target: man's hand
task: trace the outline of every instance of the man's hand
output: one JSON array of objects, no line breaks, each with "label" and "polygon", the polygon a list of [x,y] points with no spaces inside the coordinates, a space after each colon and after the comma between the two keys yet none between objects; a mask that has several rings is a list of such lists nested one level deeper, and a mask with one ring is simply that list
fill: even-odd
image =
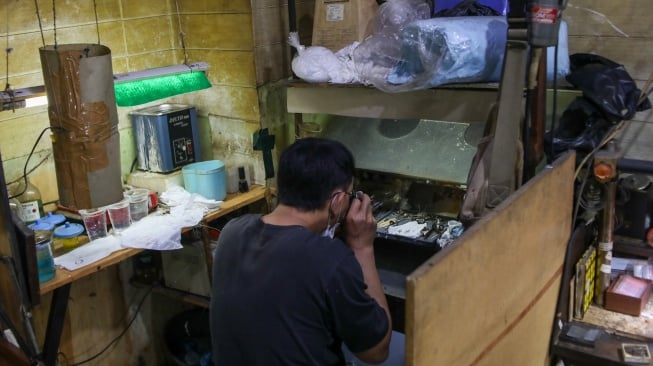
[{"label": "man's hand", "polygon": [[392,322],[384,291],[376,268],[374,252],[374,241],[376,234],[376,221],[372,213],[371,198],[362,192],[357,192],[357,197],[351,201],[350,207],[343,230],[344,229],[345,242],[352,250],[361,267],[363,273],[364,281],[367,286],[366,292],[384,309],[388,320],[388,327],[386,335],[378,344],[367,350],[356,354],[358,358],[365,362],[372,363],[379,363],[383,361],[388,357],[392,326]]},{"label": "man's hand", "polygon": [[376,233],[376,221],[373,215],[370,197],[366,194],[359,191],[356,198],[352,199],[344,227],[344,241],[354,252],[355,250],[373,246]]}]

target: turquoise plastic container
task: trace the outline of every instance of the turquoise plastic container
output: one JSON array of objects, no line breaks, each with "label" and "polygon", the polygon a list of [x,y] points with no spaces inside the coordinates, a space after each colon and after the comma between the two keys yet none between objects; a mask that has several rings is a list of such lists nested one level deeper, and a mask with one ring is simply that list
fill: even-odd
[{"label": "turquoise plastic container", "polygon": [[226,173],[224,163],[218,160],[210,160],[201,162],[193,163],[186,165],[182,168],[182,172],[185,188],[189,193],[196,193],[208,199],[223,200],[226,198]]}]

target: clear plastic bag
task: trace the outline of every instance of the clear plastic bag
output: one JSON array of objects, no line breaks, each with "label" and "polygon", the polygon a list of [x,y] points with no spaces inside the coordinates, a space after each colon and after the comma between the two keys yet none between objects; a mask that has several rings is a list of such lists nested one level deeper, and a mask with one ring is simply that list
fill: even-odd
[{"label": "clear plastic bag", "polygon": [[430,7],[424,0],[389,0],[382,4],[379,8],[375,16],[370,22],[371,34],[378,34],[384,32],[397,32],[400,27],[413,21],[417,20],[430,18]]},{"label": "clear plastic bag", "polygon": [[422,0],[390,0],[380,5],[375,17],[370,21],[371,36],[366,39],[354,49],[352,56],[354,67],[361,83],[378,87],[385,85],[385,78],[390,69],[396,64],[401,52],[402,39],[400,31],[401,27],[416,20],[430,19],[430,6]]},{"label": "clear plastic bag", "polygon": [[507,37],[507,23],[505,17],[497,16],[473,16],[471,17],[451,17],[416,20],[403,25],[398,32],[390,28],[365,40],[354,50],[353,58],[360,81],[387,92],[397,92],[429,88],[448,83],[488,82],[499,81]]}]

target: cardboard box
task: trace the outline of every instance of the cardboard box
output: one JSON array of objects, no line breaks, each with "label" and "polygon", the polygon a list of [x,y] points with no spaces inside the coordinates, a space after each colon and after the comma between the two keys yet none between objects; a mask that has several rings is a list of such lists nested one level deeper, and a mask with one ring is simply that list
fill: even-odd
[{"label": "cardboard box", "polygon": [[651,284],[646,280],[627,275],[621,275],[609,286],[605,294],[605,309],[635,316],[639,316],[642,310],[647,303],[649,299],[651,291]]},{"label": "cardboard box", "polygon": [[361,42],[368,35],[367,32],[368,23],[376,13],[378,6],[376,0],[316,0],[315,7],[312,46],[323,46],[335,52],[351,44],[356,41]]},{"label": "cardboard box", "polygon": [[167,174],[153,172],[137,171],[130,173],[126,178],[127,184],[136,187],[149,189],[152,192],[162,193],[168,191],[172,186],[184,187],[183,175],[181,169]]}]

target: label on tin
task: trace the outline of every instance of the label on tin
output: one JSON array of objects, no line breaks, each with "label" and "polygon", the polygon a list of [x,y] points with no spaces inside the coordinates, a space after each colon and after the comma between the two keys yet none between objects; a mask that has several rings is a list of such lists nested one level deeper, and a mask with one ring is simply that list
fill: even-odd
[{"label": "label on tin", "polygon": [[343,21],[344,19],[344,8],[345,8],[344,4],[327,4],[326,7],[326,20],[331,22],[332,21]]},{"label": "label on tin", "polygon": [[546,24],[553,24],[557,23],[558,19],[558,15],[559,11],[557,7],[533,6],[532,11],[532,21],[537,23]]}]

